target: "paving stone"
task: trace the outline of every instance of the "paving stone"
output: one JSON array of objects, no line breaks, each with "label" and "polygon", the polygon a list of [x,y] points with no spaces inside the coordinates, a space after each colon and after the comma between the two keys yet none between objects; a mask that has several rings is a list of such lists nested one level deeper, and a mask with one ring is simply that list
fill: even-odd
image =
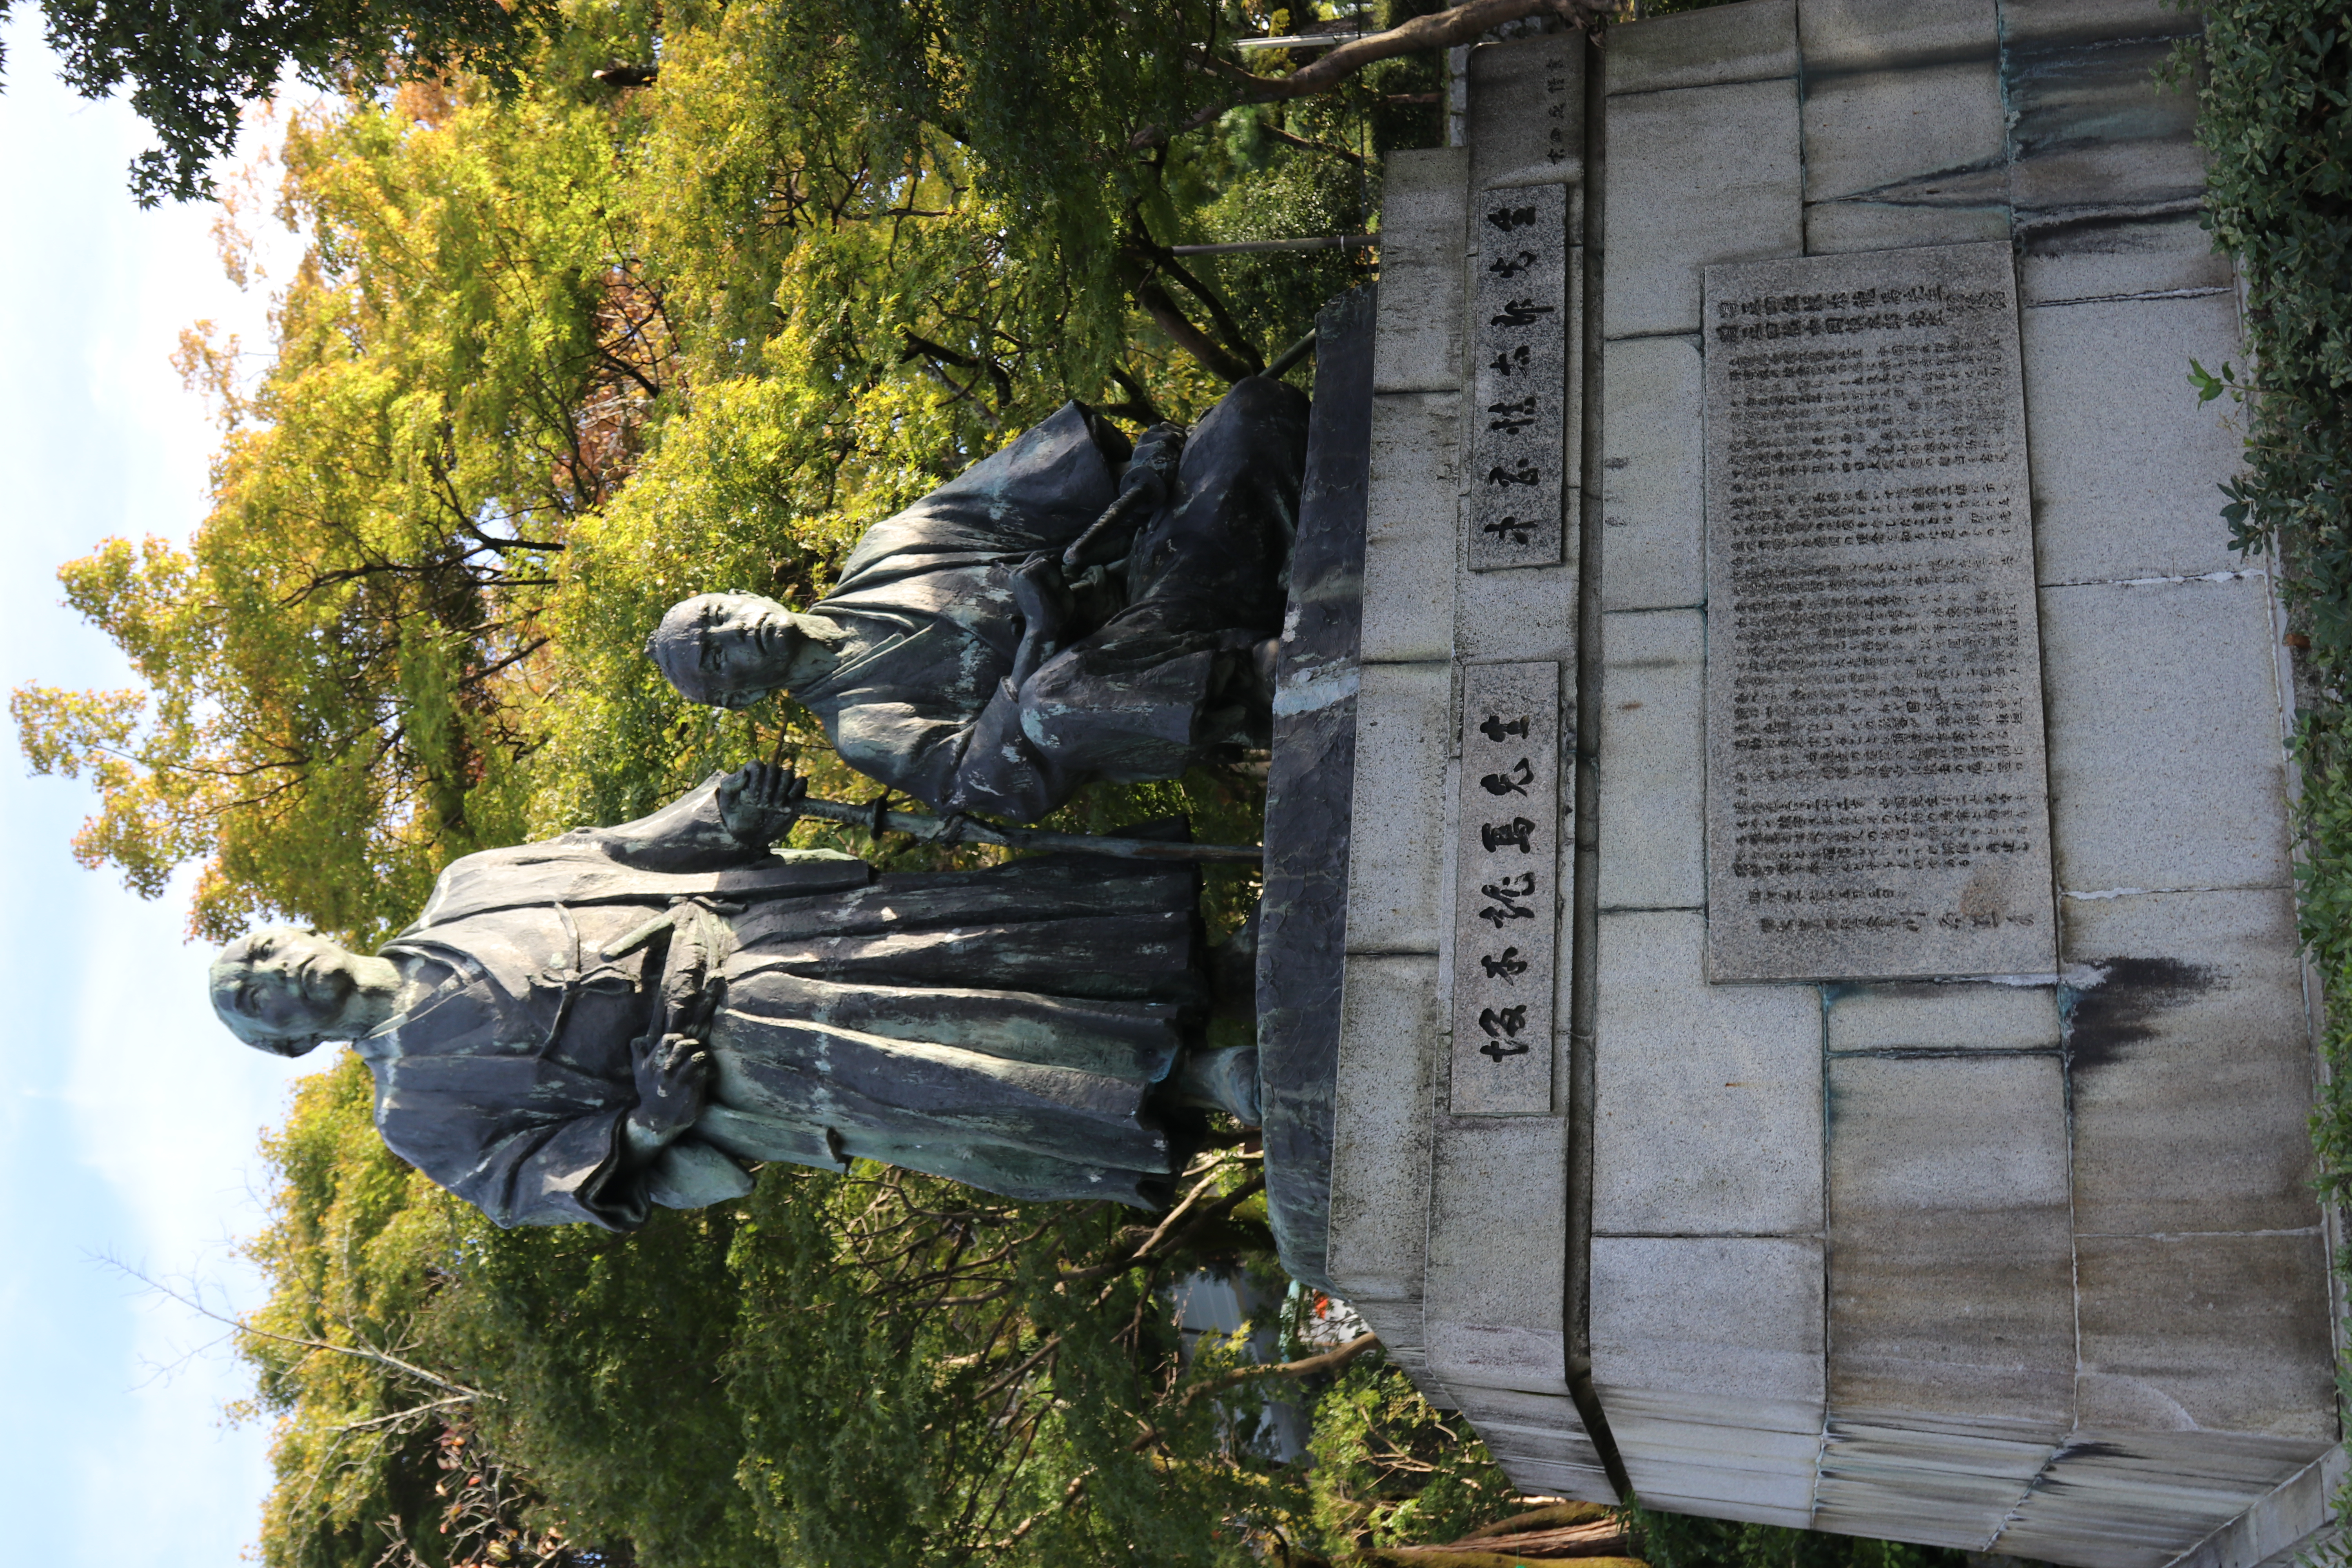
[{"label": "paving stone", "polygon": [[2227,424],[2234,405],[2221,400],[2201,405],[2187,374],[2192,358],[2211,370],[2243,358],[2233,294],[2091,302],[2029,308],[2021,316],[2039,576],[2047,584],[2228,572],[2240,564],[2220,517],[2220,485],[2240,469],[2242,437]]},{"label": "paving stone", "polygon": [[2289,876],[2282,721],[2274,681],[2272,611],[2266,581],[2251,574],[2218,581],[2147,582],[2045,588],[2041,595],[2053,848],[2058,886],[2069,891],[2284,886]]},{"label": "paving stone", "polygon": [[1612,97],[1607,102],[1606,233],[1602,298],[1604,336],[1696,332],[1700,328],[1703,267],[1719,262],[1801,255],[1802,248],[1802,178],[1797,85],[1792,79]]},{"label": "paving stone", "polygon": [[1922,65],[1952,58],[1990,58],[2000,46],[1996,0],[1803,0],[1799,14],[1801,45],[1808,76],[1878,69],[1898,65]]},{"label": "paving stone", "polygon": [[1890,1424],[1907,1415],[2004,1420],[2034,1428],[2054,1444],[2074,1423],[2074,1327],[2065,1083],[2057,1055],[1832,1058],[1828,1067],[1830,1405],[1839,1415]]},{"label": "paving stone", "polygon": [[1813,1235],[1822,1225],[1822,1024],[1817,989],[1809,985],[1709,985],[1701,970],[1705,917],[1697,911],[1605,913],[1601,917],[1596,1046],[1594,1229],[1598,1235]]},{"label": "paving stone", "polygon": [[1748,1468],[1786,1468],[1794,1455],[1811,1474],[1811,1441],[1820,1432],[1824,1394],[1822,1250],[1817,1238],[1596,1237],[1592,1243],[1590,1328],[1593,1381],[1615,1431],[1621,1419],[1641,1418],[1661,1447],[1672,1443],[1670,1429],[1689,1427],[1688,1444],[1706,1438],[1706,1426],[1801,1436],[1801,1444],[1717,1434],[1721,1446],[1748,1455]]},{"label": "paving stone", "polygon": [[1599,776],[1600,904],[1604,909],[1697,908],[1705,905],[1704,802],[1705,616],[1696,609],[1604,615],[1604,666]]},{"label": "paving stone", "polygon": [[1651,338],[1609,342],[1602,348],[1602,604],[1607,611],[1698,605],[1705,599],[1704,512],[1703,362],[1696,338]]},{"label": "paving stone", "polygon": [[1795,0],[1750,0],[1745,4],[1612,26],[1603,57],[1609,94],[1640,92],[1793,77],[1798,71]]},{"label": "paving stone", "polygon": [[1802,113],[1806,201],[1822,202],[1869,193],[1923,204],[1983,205],[1984,172],[1998,170],[2005,155],[2006,126],[1997,60],[1989,53],[1979,59],[1809,79]]},{"label": "paving stone", "polygon": [[2084,1233],[2116,1235],[2298,1230],[2317,1224],[2305,1125],[2313,1092],[2313,1068],[2291,891],[2283,889],[2065,900],[2063,950],[2066,971],[2078,988],[2070,1022],[2076,1226]]},{"label": "paving stone", "polygon": [[1419,1324],[1429,1211],[1431,1127],[1441,1042],[1434,957],[1353,957],[1348,959],[1336,1079],[1328,1271],[1343,1297],[1370,1315],[1375,1303],[1411,1302],[1410,1339],[1416,1352],[1425,1339]]},{"label": "paving stone", "polygon": [[1360,676],[1347,941],[1350,952],[1436,952],[1446,906],[1442,896],[1446,773],[1451,730],[1452,673],[1446,664],[1365,664]]},{"label": "paving stone", "polygon": [[1433,1137],[1424,1306],[1430,1366],[1436,1375],[1460,1394],[1465,1385],[1566,1395],[1565,1251],[1567,1237],[1567,1131],[1563,1117],[1438,1117]]},{"label": "paving stone", "polygon": [[1374,360],[1375,392],[1449,391],[1461,387],[1464,368],[1465,253],[1468,159],[1466,147],[1393,152],[1383,162],[1381,289]]},{"label": "paving stone", "polygon": [[2082,1372],[2080,1424],[2125,1431],[2211,1430],[2327,1443],[2337,1435],[2329,1333],[2325,1242],[2315,1227],[2305,1234],[2078,1237]]},{"label": "paving stone", "polygon": [[1937,1052],[2056,1050],[2063,1032],[2057,994],[2053,987],[1966,983],[1921,983],[1832,988],[1828,996],[1828,1047],[1832,1053],[1889,1050]]},{"label": "paving stone", "polygon": [[1856,198],[1809,205],[1805,216],[1805,245],[1807,255],[1820,255],[2005,239],[2011,235],[2010,214],[2005,205],[1942,205],[1925,202],[1876,201]]},{"label": "paving stone", "polygon": [[2074,222],[2039,224],[2026,234],[2020,256],[2020,298],[2027,305],[2209,289],[2231,289],[2235,280],[2231,262],[2191,216],[2140,218],[2095,215]]},{"label": "paving stone", "polygon": [[1362,658],[1375,662],[1444,661],[1453,655],[1454,592],[1460,511],[1459,476],[1461,396],[1454,393],[1381,395],[1373,399],[1367,505],[1362,617]]},{"label": "paving stone", "polygon": [[1472,189],[1578,182],[1583,178],[1584,40],[1579,33],[1559,33],[1477,46],[1469,52],[1468,143],[1472,151]]}]

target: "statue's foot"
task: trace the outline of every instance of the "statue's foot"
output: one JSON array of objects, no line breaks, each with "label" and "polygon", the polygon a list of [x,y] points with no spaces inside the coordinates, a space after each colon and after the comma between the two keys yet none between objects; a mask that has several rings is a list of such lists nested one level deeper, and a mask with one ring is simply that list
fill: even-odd
[{"label": "statue's foot", "polygon": [[1179,1065],[1175,1088],[1181,1100],[1224,1111],[1244,1126],[1255,1128],[1262,1125],[1258,1081],[1258,1055],[1255,1046],[1189,1052]]}]

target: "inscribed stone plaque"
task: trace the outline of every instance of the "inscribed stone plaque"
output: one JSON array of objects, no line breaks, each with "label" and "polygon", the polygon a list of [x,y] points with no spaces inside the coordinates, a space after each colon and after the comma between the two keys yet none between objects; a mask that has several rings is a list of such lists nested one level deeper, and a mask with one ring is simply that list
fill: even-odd
[{"label": "inscribed stone plaque", "polygon": [[1552,1082],[1552,1016],[1559,868],[1559,666],[1547,662],[1464,666],[1454,925],[1451,1110],[1455,1114],[1550,1114]]},{"label": "inscribed stone plaque", "polygon": [[1475,237],[1472,322],[1474,401],[1469,411],[1465,561],[1473,572],[1556,563],[1562,559],[1562,510],[1568,459],[1569,337],[1571,328],[1567,189],[1557,184],[1474,193],[1472,227]]},{"label": "inscribed stone plaque", "polygon": [[2047,972],[2054,967],[2046,776],[2026,445],[2012,263],[2006,242],[1711,267],[1706,270],[1707,767],[1708,964],[1712,980],[1883,978]]}]

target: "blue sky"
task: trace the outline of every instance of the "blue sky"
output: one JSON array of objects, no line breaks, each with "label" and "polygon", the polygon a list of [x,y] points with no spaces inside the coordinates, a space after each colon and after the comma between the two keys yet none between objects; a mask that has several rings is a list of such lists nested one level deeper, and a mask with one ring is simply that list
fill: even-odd
[{"label": "blue sky", "polygon": [[[202,995],[206,952],[183,942],[184,896],[147,903],[70,860],[66,842],[91,803],[84,784],[27,777],[21,763],[0,767],[0,931],[16,983],[0,1087],[0,1501],[16,1561],[59,1568],[236,1563],[252,1543],[268,1480],[265,1426],[226,1426],[222,1406],[251,1385],[212,1327],[140,1290],[95,1259],[112,1254],[165,1276],[205,1280],[216,1302],[251,1304],[258,1289],[232,1247],[264,1217],[257,1132],[280,1116],[289,1081],[310,1068],[237,1047],[211,1019]],[[60,87],[29,6],[5,26],[7,76],[0,99],[0,308],[8,351],[0,403],[0,684],[129,685],[112,647],[60,605],[55,568],[109,535],[186,535],[205,512],[205,468],[215,434],[167,362],[181,329],[201,317],[265,342],[268,282],[241,295],[216,263],[209,205],[140,212],[126,195],[125,164],[146,139],[121,103],[88,104]]]}]

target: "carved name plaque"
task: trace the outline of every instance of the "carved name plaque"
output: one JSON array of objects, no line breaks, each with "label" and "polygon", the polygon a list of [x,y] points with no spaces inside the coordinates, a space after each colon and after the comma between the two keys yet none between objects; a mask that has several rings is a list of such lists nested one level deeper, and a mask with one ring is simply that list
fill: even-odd
[{"label": "carved name plaque", "polygon": [[1562,559],[1564,480],[1568,463],[1569,335],[1572,329],[1567,188],[1555,184],[1487,191],[1474,197],[1473,402],[1469,409],[1465,561],[1471,572],[1557,563]]},{"label": "carved name plaque", "polygon": [[1708,966],[1712,980],[1879,978],[2048,972],[2055,966],[2045,760],[2022,389],[2011,248],[1996,243],[1712,267],[1706,273]]},{"label": "carved name plaque", "polygon": [[1464,666],[1454,958],[1451,1110],[1455,1114],[1549,1114],[1552,1108],[1552,1011],[1559,884],[1559,667],[1554,662]]}]

